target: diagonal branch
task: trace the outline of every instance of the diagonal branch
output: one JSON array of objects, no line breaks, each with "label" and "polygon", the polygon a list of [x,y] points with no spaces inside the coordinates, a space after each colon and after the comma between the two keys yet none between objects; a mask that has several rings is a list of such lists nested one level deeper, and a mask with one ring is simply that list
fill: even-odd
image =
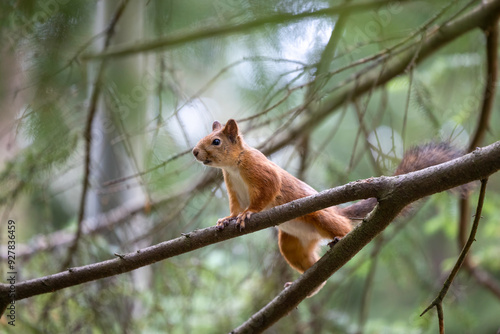
[{"label": "diagonal branch", "polygon": [[228,25],[221,27],[209,28],[193,33],[188,33],[180,34],[142,43],[138,43],[131,45],[118,46],[101,53],[88,54],[81,57],[85,60],[102,59],[127,56],[145,52],[157,51],[176,46],[209,38],[231,35],[237,33],[242,33],[252,29],[258,28],[268,24],[280,24],[302,20],[307,18],[336,15],[342,14],[347,12],[368,10],[378,8],[382,5],[392,2],[394,0],[376,0],[374,1],[366,1],[353,4],[343,4],[315,11],[296,14],[290,13],[282,13],[248,22],[235,25]]},{"label": "diagonal branch", "polygon": [[[353,100],[374,88],[381,86],[393,78],[403,73],[412,61],[418,64],[445,45],[460,36],[478,27],[482,27],[497,18],[500,13],[500,0],[494,0],[480,5],[469,13],[446,24],[428,32],[423,41],[418,41],[405,52],[397,56],[390,57],[390,53],[379,61],[384,69],[371,68],[370,70],[354,74],[352,78],[338,84],[341,90],[324,101],[311,116],[293,128],[285,135],[279,136],[267,146],[265,150],[274,152],[282,148],[295,139],[311,131],[335,110],[347,101]],[[414,54],[419,51],[418,59],[414,59]]]},{"label": "diagonal branch", "polygon": [[[494,20],[488,27],[483,28],[486,39],[486,81],[482,101],[481,112],[475,132],[468,149],[469,152],[482,144],[485,134],[489,127],[492,110],[495,96],[496,86],[498,78],[498,20]],[[470,257],[465,258],[464,267],[475,280],[491,292],[500,300],[500,285],[492,276],[489,272],[481,268],[478,264],[474,263]],[[469,196],[467,195],[460,200],[459,235],[458,239],[459,247],[463,248],[466,242],[466,232],[468,228],[470,215],[469,202]]]},{"label": "diagonal branch", "polygon": [[[135,198],[125,202],[120,206],[112,209],[105,213],[100,214],[94,217],[84,218],[82,225],[82,234],[86,236],[95,235],[104,231],[113,229],[120,225],[129,221],[132,216],[145,212],[146,204],[144,199]],[[36,236],[31,239],[25,244],[16,244],[16,258],[25,260],[41,252],[50,251],[73,243],[75,239],[75,233],[71,233],[63,230],[59,230],[50,234]],[[0,259],[7,261],[9,255],[5,254],[0,254]],[[164,198],[163,203],[173,200],[175,197]]]},{"label": "diagonal branch", "polygon": [[[378,191],[378,205],[363,221],[359,226],[341,240],[295,282],[239,327],[231,333],[260,333],[291,311],[305,298],[345,264],[367,244],[388,226],[393,219],[399,214],[406,205],[418,199],[436,192],[446,184],[446,188],[454,183],[466,176],[464,173],[471,171],[464,160],[472,157],[471,166],[478,167],[474,158],[480,151],[475,152],[449,162],[427,169],[423,172],[415,172],[404,175],[399,179],[395,177],[386,177],[371,179],[376,183],[389,181],[390,185]],[[492,157],[492,163],[500,165],[500,154],[496,157]],[[500,149],[500,141],[495,144],[488,146],[486,149],[496,146]],[[432,170],[432,174],[426,174]]]},{"label": "diagonal branch", "polygon": [[481,186],[475,217],[471,231],[468,239],[462,251],[459,256],[455,265],[449,275],[447,279],[443,285],[443,287],[438,295],[434,300],[419,316],[422,316],[435,306],[438,310],[438,314],[440,334],[444,334],[444,321],[442,307],[442,303],[453,281],[462,265],[466,262],[467,255],[475,239],[476,234],[480,219],[485,196],[487,182],[487,178],[482,180],[481,181]]},{"label": "diagonal branch", "polygon": [[[82,227],[85,214],[86,200],[89,183],[91,156],[92,132],[92,126],[97,110],[97,105],[101,90],[101,83],[104,72],[105,65],[105,61],[102,61],[99,65],[96,77],[91,94],[86,124],[84,129],[85,149],[84,172],[80,202],[77,220],[77,231],[70,247],[69,247],[66,259],[62,263],[61,270],[68,267],[70,264],[73,256],[77,251],[79,242],[82,235]],[[123,13],[129,0],[124,0],[119,5],[108,27],[104,46],[104,50],[108,49],[116,25]]]},{"label": "diagonal branch", "polygon": [[[330,251],[295,283],[272,302],[271,313],[266,306],[267,327],[276,322],[282,315],[283,304],[288,306],[290,310],[351,258],[378,234],[389,225],[391,221],[404,207],[417,199],[473,181],[486,178],[500,169],[500,141],[449,162],[408,174],[391,177],[379,177],[347,184],[261,212],[254,214],[242,232],[235,228],[228,228],[218,232],[215,226],[185,234],[178,238],[145,248],[132,253],[121,255],[114,259],[71,269],[55,274],[20,282],[15,285],[15,299],[19,300],[131,271],[138,268],[219,242],[264,229],[330,206],[365,198],[374,197],[379,198],[379,205],[369,218],[334,247],[335,251]],[[4,311],[10,300],[9,296],[10,286],[6,284],[0,284],[0,310]],[[286,302],[281,304],[275,300]]]},{"label": "diagonal branch", "polygon": [[487,59],[486,61],[487,65],[486,74],[486,84],[484,90],[481,111],[479,122],[468,150],[469,152],[480,146],[484,139],[485,134],[488,128],[493,108],[493,104],[495,97],[496,86],[498,74],[498,39],[499,35],[498,30],[498,22],[496,19],[491,25],[484,29],[484,33],[486,36],[486,55]]},{"label": "diagonal branch", "polygon": [[[411,49],[397,59],[388,62],[385,67],[382,79],[377,81],[379,73],[374,76],[368,72],[357,74],[356,75],[361,84],[361,88],[354,85],[354,92],[348,90],[353,88],[353,85],[343,91],[338,95],[328,99],[328,103],[324,103],[317,108],[302,122],[288,131],[288,135],[282,136],[276,136],[271,140],[267,140],[267,143],[262,150],[263,154],[269,155],[278,151],[295,140],[312,131],[328,116],[333,113],[335,109],[339,107],[347,100],[359,97],[372,88],[383,86],[385,82],[403,73],[407,66],[412,60],[414,56]],[[453,20],[438,30],[433,30],[433,35],[425,40],[417,44],[415,48],[421,47],[421,51],[419,57],[415,62],[418,63],[447,43],[477,27],[481,27],[487,22],[491,21],[500,11],[500,0],[495,0],[479,6],[474,10],[461,18]],[[216,178],[217,171],[211,169],[197,183],[192,189],[201,190],[211,186],[221,178]],[[349,6],[344,9],[349,10]]]}]

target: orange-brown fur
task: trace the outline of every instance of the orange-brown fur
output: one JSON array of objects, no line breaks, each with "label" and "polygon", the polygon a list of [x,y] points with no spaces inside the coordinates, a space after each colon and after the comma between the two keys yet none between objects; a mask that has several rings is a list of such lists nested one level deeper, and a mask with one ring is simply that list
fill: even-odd
[{"label": "orange-brown fur", "polygon": [[[229,220],[236,217],[240,228],[244,228],[245,221],[249,219],[252,213],[289,202],[293,200],[315,194],[315,190],[290,174],[269,160],[259,151],[248,146],[243,139],[234,120],[229,120],[224,128],[216,121],[213,126],[213,132],[201,140],[192,151],[198,160],[212,167],[217,167],[222,169],[229,197],[230,211],[230,216],[218,220],[217,225],[223,227],[228,224]],[[302,273],[316,262],[319,257],[317,253],[317,245],[321,239],[332,239],[345,236],[351,229],[350,220],[339,214],[335,208],[329,208],[303,216],[279,226],[279,245],[281,253],[291,266]],[[247,191],[249,203],[240,203],[245,200],[241,194],[238,199],[238,191],[242,192]],[[236,174],[239,174],[247,189],[238,189],[234,184],[239,182],[238,187],[242,186]],[[219,145],[213,145],[215,139],[221,140]]]},{"label": "orange-brown fur", "polygon": [[[224,127],[217,120],[213,124],[213,132],[199,141],[193,150],[196,159],[208,166],[222,169],[229,197],[230,215],[217,221],[217,226],[224,228],[232,218],[236,218],[240,228],[244,228],[246,222],[254,213],[304,197],[317,193],[313,188],[290,174],[266,158],[264,154],[246,144],[238,129],[236,121],[230,119]],[[319,259],[318,246],[320,240],[341,238],[351,231],[352,225],[349,217],[364,215],[371,211],[376,204],[376,200],[368,199],[343,209],[331,207],[311,213],[279,225],[279,247],[281,253],[291,267],[302,273],[309,268]],[[446,148],[437,146],[437,150],[427,145],[423,150],[414,149],[404,160],[396,172],[400,174],[449,160],[453,157],[442,152],[450,152]]]}]

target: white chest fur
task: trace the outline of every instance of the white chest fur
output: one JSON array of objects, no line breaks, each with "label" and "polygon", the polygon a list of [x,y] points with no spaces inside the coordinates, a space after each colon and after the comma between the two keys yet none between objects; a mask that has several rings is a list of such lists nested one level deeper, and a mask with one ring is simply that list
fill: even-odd
[{"label": "white chest fur", "polygon": [[226,173],[226,177],[228,177],[233,187],[233,189],[236,193],[236,196],[240,205],[242,209],[246,209],[250,204],[250,200],[248,188],[246,184],[243,180],[238,169],[236,168],[223,168]]},{"label": "white chest fur", "polygon": [[[286,233],[297,237],[306,243],[313,240],[317,240],[322,238],[315,228],[310,224],[305,223],[299,220],[292,220],[279,225],[279,228]],[[250,198],[247,185],[243,180],[238,169],[236,168],[224,168],[225,176],[232,185],[232,188],[236,194],[237,199],[240,204],[240,207],[244,210],[250,205]]]},{"label": "white chest fur", "polygon": [[284,232],[299,238],[304,242],[307,243],[310,241],[315,240],[322,239],[321,235],[317,232],[316,228],[312,225],[298,220],[292,220],[279,225],[278,228]]}]

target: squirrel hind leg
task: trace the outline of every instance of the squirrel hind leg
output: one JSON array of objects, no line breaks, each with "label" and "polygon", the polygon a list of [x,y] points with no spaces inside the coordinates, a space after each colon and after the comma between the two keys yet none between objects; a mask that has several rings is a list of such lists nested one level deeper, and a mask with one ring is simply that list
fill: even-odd
[{"label": "squirrel hind leg", "polygon": [[[308,242],[304,245],[298,238],[280,230],[279,231],[279,244],[280,252],[291,267],[302,273],[313,265],[319,258],[317,250],[319,240],[315,239]],[[311,297],[317,293],[327,283],[324,282],[308,295],[307,298]],[[287,288],[293,284],[293,282],[286,282],[283,288]]]},{"label": "squirrel hind leg", "polygon": [[278,236],[278,240],[280,251],[283,256],[290,266],[299,272],[302,273],[313,265],[319,258],[317,250],[319,240],[314,239],[308,242],[304,246],[303,242],[294,236],[284,232],[280,228]]}]

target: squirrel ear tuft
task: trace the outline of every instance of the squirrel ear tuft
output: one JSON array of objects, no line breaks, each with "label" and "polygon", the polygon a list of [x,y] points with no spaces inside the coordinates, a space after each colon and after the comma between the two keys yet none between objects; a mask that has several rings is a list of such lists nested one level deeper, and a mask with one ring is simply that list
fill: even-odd
[{"label": "squirrel ear tuft", "polygon": [[232,143],[236,143],[236,140],[239,135],[239,131],[238,126],[235,120],[233,119],[229,119],[226,124],[223,131],[228,137]]},{"label": "squirrel ear tuft", "polygon": [[220,122],[216,121],[213,122],[212,130],[215,131],[220,129],[221,127],[222,129],[222,126]]}]

